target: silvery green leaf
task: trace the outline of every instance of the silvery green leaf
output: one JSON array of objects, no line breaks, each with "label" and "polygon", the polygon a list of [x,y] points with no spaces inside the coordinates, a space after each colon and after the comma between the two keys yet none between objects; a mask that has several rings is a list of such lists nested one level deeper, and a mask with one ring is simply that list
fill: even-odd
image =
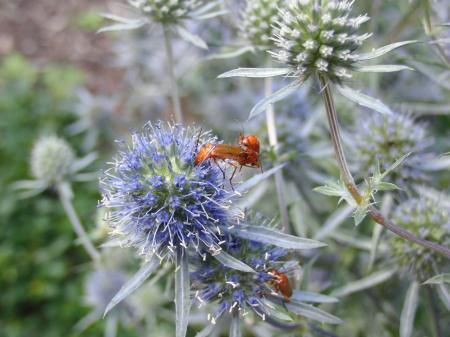
[{"label": "silvery green leaf", "polygon": [[213,255],[217,260],[225,266],[227,267],[245,272],[255,272],[255,270],[243,262],[237,259],[225,252],[225,251],[221,250],[219,254]]},{"label": "silvery green leaf", "polygon": [[123,23],[129,23],[134,21],[137,19],[131,19],[108,13],[100,13],[99,16],[116,22]]},{"label": "silvery green leaf", "polygon": [[210,1],[206,4],[195,10],[191,15],[196,17],[203,14],[208,13],[208,12],[216,7],[221,5],[221,0],[216,0],[218,1]]},{"label": "silvery green leaf", "polygon": [[177,30],[181,38],[190,43],[200,48],[204,49],[208,49],[208,47],[205,41],[203,41],[200,37],[189,32],[188,30],[181,26],[177,26]]},{"label": "silvery green leaf", "polygon": [[436,275],[430,278],[423,283],[424,284],[440,284],[449,283],[450,285],[450,273],[444,273],[442,274]]},{"label": "silvery green leaf", "polygon": [[294,303],[288,302],[290,303],[285,303],[286,308],[290,311],[298,315],[314,320],[318,321],[322,323],[335,324],[342,324],[343,322],[341,319],[318,308],[311,305],[300,303]]},{"label": "silvery green leaf", "polygon": [[376,185],[376,189],[382,191],[399,190],[400,188],[396,185],[392,183],[386,182],[381,182]]},{"label": "silvery green leaf", "polygon": [[406,70],[414,70],[413,68],[403,65],[370,65],[366,66],[358,66],[355,70],[359,72],[378,72],[382,73],[389,72],[394,72]]},{"label": "silvery green leaf", "polygon": [[401,314],[400,321],[400,337],[411,337],[413,332],[415,316],[416,311],[418,304],[419,286],[419,282],[413,281],[407,291]]},{"label": "silvery green leaf", "polygon": [[249,115],[248,119],[250,119],[261,113],[265,111],[269,105],[277,102],[283,99],[296,92],[301,86],[303,82],[296,80],[287,85],[268,96],[267,96],[256,104],[252,109]]},{"label": "silvery green leaf", "polygon": [[313,249],[323,247],[327,244],[315,240],[303,238],[287,234],[273,230],[260,226],[245,226],[235,226],[227,231],[245,239],[256,241],[267,244],[273,245],[287,249],[295,249],[299,250],[306,249]]},{"label": "silvery green leaf", "polygon": [[357,59],[359,61],[368,60],[376,58],[386,54],[391,51],[400,47],[411,44],[418,43],[420,42],[416,40],[410,40],[408,41],[403,41],[390,44],[374,50],[370,52],[362,54],[359,55]]},{"label": "silvery green leaf", "polygon": [[343,96],[353,102],[357,104],[379,112],[385,114],[393,114],[389,107],[384,104],[383,102],[378,99],[371,97],[353,89],[349,87],[345,86],[337,86],[338,92]]},{"label": "silvery green leaf", "polygon": [[353,214],[354,221],[354,225],[357,226],[362,222],[368,213],[366,207],[357,207]]},{"label": "silvery green leaf", "polygon": [[206,59],[210,60],[223,59],[227,59],[237,57],[251,51],[254,51],[254,48],[251,46],[246,46],[230,52],[227,52],[216,54],[211,55],[206,58]]},{"label": "silvery green leaf", "polygon": [[118,319],[116,315],[111,315],[105,318],[105,332],[104,336],[107,337],[115,337],[117,336],[118,320]]},{"label": "silvery green leaf", "polygon": [[240,77],[259,78],[271,77],[284,75],[288,74],[291,70],[290,68],[238,68],[226,72],[219,75],[218,78]]},{"label": "silvery green leaf", "polygon": [[141,19],[138,19],[134,20],[130,20],[129,22],[125,23],[119,23],[104,27],[98,30],[97,33],[116,31],[131,30],[139,28],[147,24],[147,20]]},{"label": "silvery green leaf", "polygon": [[393,164],[380,175],[379,180],[380,181],[385,178],[388,174],[392,172],[398,167],[410,156],[411,152],[404,155],[400,158],[396,160]]},{"label": "silvery green leaf", "polygon": [[266,299],[262,299],[261,302],[262,307],[265,312],[270,316],[275,318],[281,321],[290,322],[294,321],[293,320],[290,316],[281,310],[277,307],[270,301]]},{"label": "silvery green leaf", "polygon": [[188,267],[188,254],[184,249],[178,248],[177,251],[176,261],[175,282],[175,296],[176,318],[176,337],[185,337],[189,320],[189,315],[191,306],[190,299],[190,277]]},{"label": "silvery green leaf", "polygon": [[368,270],[370,271],[372,268],[374,264],[376,257],[378,249],[379,243],[383,229],[384,228],[380,225],[376,223],[375,222],[373,226],[372,237],[370,255],[369,259]]},{"label": "silvery green leaf", "polygon": [[357,281],[351,282],[340,288],[334,290],[331,294],[332,296],[341,297],[373,287],[386,281],[392,277],[397,271],[397,268],[392,268],[390,269],[382,270],[374,273]]},{"label": "silvery green leaf", "polygon": [[96,309],[94,310],[84,317],[78,322],[75,324],[74,329],[78,332],[82,332],[94,323],[102,318],[102,314],[101,309]]},{"label": "silvery green leaf", "polygon": [[439,26],[448,27],[450,27],[450,23],[441,23],[443,24],[439,24]]},{"label": "silvery green leaf", "polygon": [[40,189],[45,188],[48,186],[47,185],[44,181],[38,180],[19,180],[21,181],[14,182],[14,183],[10,185],[12,189],[18,190],[21,189]]},{"label": "silvery green leaf", "polygon": [[285,164],[281,164],[276,166],[271,169],[260,174],[256,175],[249,179],[244,182],[235,188],[235,192],[239,194],[239,193],[243,193],[248,190],[254,186],[258,185],[261,182],[268,178],[273,174],[285,166]]},{"label": "silvery green leaf", "polygon": [[296,323],[286,323],[282,321],[280,321],[271,316],[269,313],[265,312],[261,306],[251,306],[251,308],[259,317],[263,317],[265,322],[266,322],[273,326],[282,330],[287,331],[297,329],[302,326],[302,324]]},{"label": "silvery green leaf", "polygon": [[294,290],[292,296],[290,297],[290,301],[295,302],[300,302],[321,303],[335,303],[339,301],[337,298],[330,296],[317,293],[310,292],[304,291]]},{"label": "silvery green leaf", "polygon": [[211,336],[213,331],[216,326],[215,324],[207,324],[202,330],[195,335],[195,337],[207,337]]},{"label": "silvery green leaf", "polygon": [[149,260],[143,264],[139,271],[132,276],[121,288],[115,295],[111,300],[105,309],[104,316],[118,304],[123,300],[130,295],[146,281],[153,271],[158,267],[159,263],[159,258],[157,254],[153,254]]},{"label": "silvery green leaf", "polygon": [[238,309],[233,310],[229,333],[229,337],[240,337],[242,336],[241,332],[240,321],[240,314]]}]

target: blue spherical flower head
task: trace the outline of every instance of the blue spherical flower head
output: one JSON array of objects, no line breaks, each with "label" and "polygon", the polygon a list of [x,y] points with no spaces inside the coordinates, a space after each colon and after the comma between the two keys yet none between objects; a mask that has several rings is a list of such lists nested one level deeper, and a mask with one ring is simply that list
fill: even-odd
[{"label": "blue spherical flower head", "polygon": [[[288,251],[284,249],[249,240],[245,240],[228,235],[224,249],[231,255],[253,268],[255,272],[250,273],[232,269],[222,264],[214,258],[207,257],[205,261],[197,261],[195,270],[191,274],[192,285],[195,292],[195,296],[200,306],[207,303],[214,303],[218,305],[216,311],[208,316],[213,325],[222,314],[237,312],[242,316],[252,311],[263,317],[266,313],[267,305],[266,300],[276,299],[276,303],[284,300],[284,296],[289,294],[284,294],[276,284],[277,280],[276,273],[291,274],[300,269],[297,262],[289,259]],[[289,280],[286,286],[290,287]]]},{"label": "blue spherical flower head", "polygon": [[153,253],[163,256],[173,257],[176,248],[185,249],[190,247],[202,254],[206,252],[215,253],[220,249],[221,226],[226,226],[229,222],[229,204],[232,193],[223,188],[223,178],[219,168],[207,162],[198,166],[194,165],[198,144],[217,142],[210,135],[194,128],[186,128],[179,125],[158,123],[149,123],[139,132],[133,134],[130,143],[121,150],[111,168],[105,172],[101,182],[103,196],[102,205],[110,209],[108,221],[114,235],[123,243],[138,248],[140,254],[147,255]]}]

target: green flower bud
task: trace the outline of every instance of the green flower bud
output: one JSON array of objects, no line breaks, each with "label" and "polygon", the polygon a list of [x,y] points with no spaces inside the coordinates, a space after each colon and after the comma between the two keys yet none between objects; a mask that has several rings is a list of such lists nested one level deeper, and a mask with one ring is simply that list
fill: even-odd
[{"label": "green flower bud", "polygon": [[357,34],[359,26],[370,19],[366,14],[355,17],[350,16],[352,7],[354,1],[310,0],[295,0],[285,9],[280,10],[280,22],[276,23],[274,37],[276,49],[270,52],[274,59],[291,67],[294,75],[306,78],[313,74],[321,74],[335,82],[340,82],[346,78],[350,78],[354,63],[357,61],[357,55],[354,53],[371,34],[367,33],[361,35]]}]

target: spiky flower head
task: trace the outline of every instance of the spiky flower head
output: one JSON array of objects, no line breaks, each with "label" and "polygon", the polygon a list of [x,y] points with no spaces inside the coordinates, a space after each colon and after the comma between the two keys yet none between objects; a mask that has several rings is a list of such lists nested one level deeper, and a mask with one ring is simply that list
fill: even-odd
[{"label": "spiky flower head", "polygon": [[221,227],[230,225],[230,199],[234,194],[223,188],[223,177],[219,168],[208,161],[195,167],[194,162],[198,144],[215,143],[216,139],[194,128],[186,128],[180,125],[159,123],[149,123],[139,132],[134,133],[129,144],[120,151],[110,169],[106,171],[101,180],[102,197],[102,205],[110,209],[110,213],[107,220],[113,234],[123,243],[138,248],[139,253],[146,255],[153,253],[172,256],[176,248],[184,249],[189,246],[199,252],[204,251],[215,252],[219,251]]},{"label": "spiky flower head", "polygon": [[66,179],[73,172],[72,167],[76,160],[74,152],[70,145],[63,139],[53,135],[49,136],[43,136],[36,142],[32,150],[31,157],[31,174],[37,179],[41,181],[45,181],[49,186],[60,182]]},{"label": "spiky flower head", "polygon": [[270,53],[278,61],[289,66],[292,70],[294,75],[306,78],[313,74],[320,74],[335,82],[340,82],[344,79],[352,76],[351,72],[357,59],[355,52],[371,34],[358,34],[358,30],[363,23],[370,19],[367,15],[352,16],[351,12],[354,1],[345,0],[341,1],[327,0],[293,0],[285,9],[281,9],[280,22],[276,24],[274,38],[277,48]]},{"label": "spiky flower head", "polygon": [[265,48],[273,46],[273,40],[271,40],[273,33],[273,24],[279,21],[279,13],[278,6],[283,2],[280,0],[247,0],[245,10],[242,15],[242,25],[241,29],[243,37],[253,45],[253,46]]},{"label": "spiky flower head", "polygon": [[297,262],[288,259],[288,253],[285,249],[268,246],[261,243],[248,240],[244,240],[229,236],[224,248],[231,255],[253,268],[257,273],[251,273],[235,270],[225,266],[213,258],[209,257],[204,261],[198,261],[195,270],[191,273],[192,286],[195,292],[195,296],[200,306],[211,302],[219,306],[217,310],[208,317],[213,324],[225,313],[231,314],[235,309],[243,316],[252,311],[261,316],[265,314],[265,306],[261,303],[271,295],[277,298],[282,297],[270,283],[277,278],[270,273],[276,271],[286,273],[290,273],[295,270],[300,270]]},{"label": "spiky flower head", "polygon": [[177,23],[181,20],[189,18],[191,13],[196,9],[197,9],[204,4],[204,0],[129,0],[130,4],[138,9],[146,15],[150,16],[154,21],[166,24],[173,24]]},{"label": "spiky flower head", "polygon": [[407,183],[422,183],[429,180],[428,176],[420,167],[433,155],[427,152],[427,148],[431,145],[432,141],[427,134],[426,125],[416,122],[410,115],[397,113],[398,114],[373,114],[368,117],[360,118],[355,130],[355,147],[356,153],[355,157],[359,163],[359,171],[366,173],[373,174],[379,164],[382,171],[386,170],[400,158],[409,153],[410,154],[401,165],[394,170],[389,176],[389,180],[401,187],[407,186]]},{"label": "spiky flower head", "polygon": [[[434,198],[424,196],[422,197],[412,198],[401,203],[395,210],[393,215],[393,219],[398,225],[419,237],[433,242],[437,242],[445,246],[450,245],[450,210]],[[424,280],[436,273],[436,269],[445,261],[441,254],[405,240],[393,234],[390,240],[393,249],[393,253],[400,265],[414,277]]]}]

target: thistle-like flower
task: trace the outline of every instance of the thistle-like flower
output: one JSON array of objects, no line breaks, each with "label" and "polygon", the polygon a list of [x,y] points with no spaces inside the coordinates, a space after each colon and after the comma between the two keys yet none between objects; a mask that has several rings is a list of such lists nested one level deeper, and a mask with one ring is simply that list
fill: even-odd
[{"label": "thistle-like flower", "polygon": [[242,15],[242,22],[241,31],[244,38],[256,47],[267,48],[273,46],[273,42],[271,38],[273,34],[273,24],[280,20],[279,15],[278,6],[280,6],[282,2],[281,0],[247,0],[246,7]]},{"label": "thistle-like flower", "polygon": [[192,248],[197,252],[208,251],[215,254],[220,249],[221,237],[221,226],[230,225],[231,216],[228,210],[233,193],[224,189],[222,173],[216,165],[207,163],[195,167],[194,162],[198,143],[216,143],[215,139],[197,129],[162,123],[148,123],[141,132],[134,133],[130,144],[121,151],[110,169],[106,171],[101,180],[101,187],[103,195],[102,205],[111,210],[108,219],[113,235],[126,244],[137,248],[140,254],[147,255],[155,253],[164,256],[172,256],[177,247]]},{"label": "thistle-like flower", "polygon": [[130,5],[140,10],[145,14],[150,16],[154,21],[169,24],[175,23],[180,20],[189,18],[192,12],[203,4],[203,0],[129,0]]},{"label": "thistle-like flower", "polygon": [[369,20],[368,15],[351,16],[353,1],[340,1],[326,0],[322,1],[312,0],[297,0],[292,2],[285,9],[281,9],[280,21],[275,24],[276,29],[274,35],[277,49],[271,52],[272,56],[281,63],[289,65],[295,75],[306,78],[313,74],[325,75],[334,82],[340,82],[346,78],[351,77],[351,72],[357,59],[355,52],[364,41],[372,35],[368,33],[358,34],[358,30],[362,24]]},{"label": "thistle-like flower", "polygon": [[[434,198],[427,196],[412,198],[401,203],[394,211],[393,220],[402,227],[422,238],[448,246],[450,243],[450,210]],[[446,261],[442,255],[393,235],[390,240],[393,249],[393,253],[396,258],[398,263],[411,275],[421,281],[423,281],[437,272],[440,265]]]},{"label": "thistle-like flower", "polygon": [[[304,304],[309,301],[305,296],[305,292],[295,290],[291,280],[293,276],[299,276],[300,268],[298,263],[292,256],[291,251],[249,240],[244,240],[231,236],[227,238],[226,249],[233,256],[246,263],[254,269],[255,273],[247,273],[231,269],[208,257],[205,261],[198,260],[191,275],[193,291],[199,307],[209,304],[216,305],[216,310],[208,315],[208,319],[214,324],[225,315],[229,314],[233,319],[238,321],[252,312],[264,321],[279,328],[290,329],[301,325],[284,322],[278,319],[276,312],[288,310],[292,314],[308,317],[311,310],[320,314],[316,318],[326,316],[324,323],[339,324],[339,319],[314,307]],[[314,294],[308,299],[313,301],[333,302],[338,300],[324,295]]]},{"label": "thistle-like flower", "polygon": [[93,152],[82,158],[77,158],[74,151],[70,145],[63,139],[53,135],[41,137],[34,145],[32,150],[30,164],[31,173],[35,180],[25,180],[16,182],[13,186],[17,189],[25,190],[22,196],[27,197],[35,195],[43,191],[48,188],[73,181],[84,181],[93,179],[94,175],[90,173],[80,173],[80,171],[92,163],[96,156]]},{"label": "thistle-like flower", "polygon": [[410,154],[399,167],[390,174],[390,180],[402,188],[407,185],[406,182],[413,183],[422,183],[429,180],[429,176],[422,168],[425,163],[433,157],[432,153],[427,153],[427,148],[432,144],[432,140],[428,137],[426,126],[422,123],[416,122],[413,117],[406,114],[397,113],[392,115],[382,114],[373,114],[360,118],[354,133],[355,137],[355,157],[358,161],[360,171],[365,173],[374,174],[377,170],[379,165],[381,171],[386,170],[400,158],[409,153]]}]

